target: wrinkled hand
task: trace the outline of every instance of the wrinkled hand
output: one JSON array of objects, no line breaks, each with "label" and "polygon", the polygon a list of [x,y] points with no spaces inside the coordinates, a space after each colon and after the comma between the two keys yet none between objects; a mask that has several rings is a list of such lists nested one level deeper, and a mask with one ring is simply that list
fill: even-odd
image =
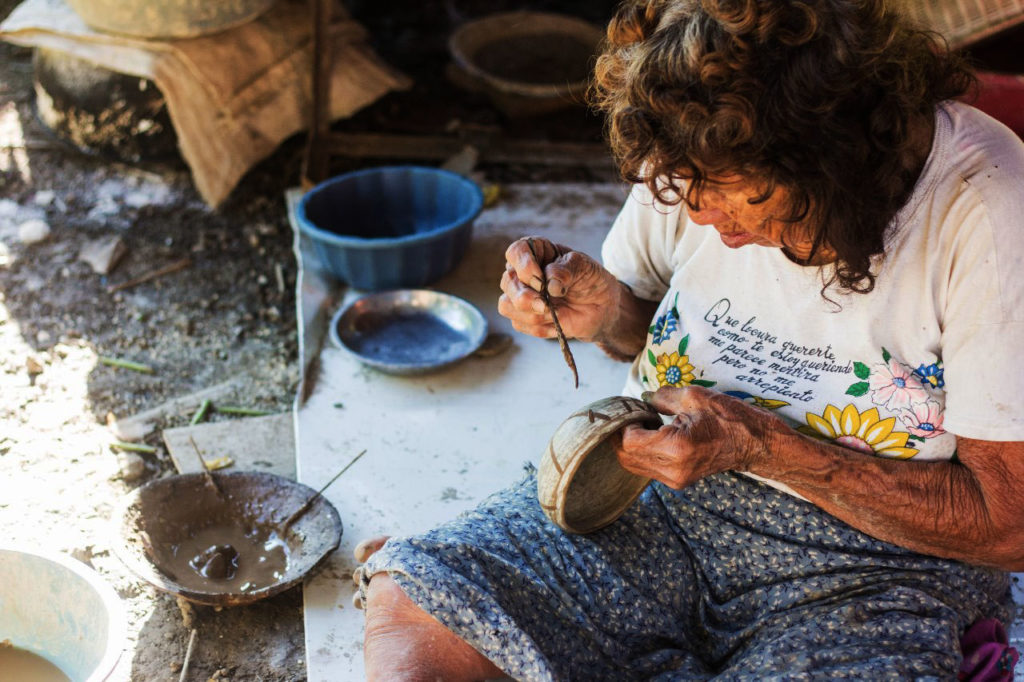
[{"label": "wrinkled hand", "polygon": [[675,489],[681,489],[707,476],[727,470],[749,471],[754,463],[771,456],[773,436],[784,426],[779,417],[767,411],[721,393],[697,386],[680,387],[662,387],[647,400],[662,414],[676,415],[672,422],[657,429],[647,429],[640,425],[631,425],[622,430],[618,455],[620,464],[630,472],[657,480]]},{"label": "wrinkled hand", "polygon": [[588,341],[597,340],[609,316],[608,312],[618,306],[621,289],[615,277],[589,256],[542,238],[532,238],[536,259],[532,255],[526,238],[513,242],[506,251],[506,266],[500,285],[503,293],[498,302],[498,312],[510,320],[517,331],[543,338],[554,338],[556,333],[550,312],[539,293],[543,281],[542,274],[546,275],[548,292],[562,328],[567,337]]}]

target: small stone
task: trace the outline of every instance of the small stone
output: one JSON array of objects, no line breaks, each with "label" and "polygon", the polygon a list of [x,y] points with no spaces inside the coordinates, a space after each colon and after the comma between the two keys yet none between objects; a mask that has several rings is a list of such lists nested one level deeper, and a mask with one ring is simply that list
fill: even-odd
[{"label": "small stone", "polygon": [[76,548],[71,551],[70,554],[73,558],[87,565],[92,568],[94,567],[91,561],[93,556],[92,547],[88,547],[80,548]]},{"label": "small stone", "polygon": [[31,376],[42,374],[44,370],[44,364],[38,357],[31,355],[26,357],[25,364],[27,372]]},{"label": "small stone", "polygon": [[0,218],[13,220],[18,214],[21,208],[17,201],[5,198],[1,198],[0,201]]},{"label": "small stone", "polygon": [[29,245],[38,243],[47,239],[50,235],[51,229],[48,223],[40,219],[30,219],[20,224],[18,228],[18,233],[20,241],[24,244]]},{"label": "small stone", "polygon": [[141,208],[152,204],[152,199],[148,193],[141,191],[133,191],[124,195],[123,200],[126,205],[133,208]]},{"label": "small stone", "polygon": [[145,461],[139,454],[129,452],[127,453],[119,453],[118,458],[121,477],[125,482],[133,482],[138,480],[146,473],[146,465]]},{"label": "small stone", "polygon": [[36,192],[33,199],[34,203],[39,206],[46,207],[52,205],[56,198],[56,193],[52,190],[43,190]]},{"label": "small stone", "polygon": [[479,151],[471,145],[467,145],[457,153],[447,159],[440,167],[444,170],[456,173],[460,175],[467,176],[473,171],[477,164],[480,156]]},{"label": "small stone", "polygon": [[95,273],[101,275],[109,275],[128,251],[123,241],[119,236],[115,235],[90,241],[83,245],[78,254],[78,259],[89,264]]}]

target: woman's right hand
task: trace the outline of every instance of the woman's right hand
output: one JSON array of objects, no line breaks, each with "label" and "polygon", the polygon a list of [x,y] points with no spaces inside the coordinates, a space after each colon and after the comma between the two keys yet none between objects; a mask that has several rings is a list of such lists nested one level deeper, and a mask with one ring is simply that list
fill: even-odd
[{"label": "woman's right hand", "polygon": [[600,341],[604,335],[606,326],[619,306],[623,288],[616,278],[594,259],[582,253],[538,237],[518,239],[506,249],[506,266],[500,285],[503,293],[499,299],[498,312],[510,320],[517,331],[541,338],[556,338],[556,333],[550,311],[539,293],[545,280],[550,300],[566,337],[589,341]]}]

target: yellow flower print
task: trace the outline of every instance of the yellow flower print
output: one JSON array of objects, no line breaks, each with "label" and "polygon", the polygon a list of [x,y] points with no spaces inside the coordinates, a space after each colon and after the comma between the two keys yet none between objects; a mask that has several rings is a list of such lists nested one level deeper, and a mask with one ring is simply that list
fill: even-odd
[{"label": "yellow flower print", "polygon": [[896,422],[895,416],[885,419],[880,418],[877,408],[872,408],[860,413],[853,404],[849,404],[841,410],[837,407],[829,404],[821,416],[811,413],[806,414],[807,425],[799,428],[800,432],[816,437],[828,439],[840,445],[868,454],[873,454],[899,459],[910,459],[918,453],[917,449],[905,446],[910,435],[905,432],[893,432]]},{"label": "yellow flower print", "polygon": [[671,386],[680,387],[693,381],[695,377],[693,373],[694,366],[689,363],[687,354],[681,356],[677,351],[670,354],[663,354],[657,358],[656,369],[659,386]]}]

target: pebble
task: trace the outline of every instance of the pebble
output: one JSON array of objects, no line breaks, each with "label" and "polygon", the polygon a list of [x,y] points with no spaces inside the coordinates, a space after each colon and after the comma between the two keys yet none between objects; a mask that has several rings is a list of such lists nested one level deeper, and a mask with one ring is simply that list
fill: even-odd
[{"label": "pebble", "polygon": [[92,562],[92,558],[94,555],[92,551],[92,546],[85,547],[74,548],[70,553],[71,556],[77,560],[87,565],[92,568],[95,568]]},{"label": "pebble", "polygon": [[4,198],[0,200],[0,218],[7,219],[14,219],[18,214],[21,209],[20,205],[14,200]]},{"label": "pebble", "polygon": [[30,355],[26,357],[25,364],[27,370],[30,375],[38,375],[43,373],[44,369],[43,362],[35,356]]},{"label": "pebble", "polygon": [[35,244],[44,241],[50,236],[51,230],[49,225],[46,221],[39,219],[31,219],[20,224],[18,228],[18,235],[21,242],[27,245]]},{"label": "pebble", "polygon": [[145,461],[139,454],[129,452],[127,453],[119,453],[118,460],[122,479],[126,482],[133,482],[138,480],[146,473],[146,465]]},{"label": "pebble", "polygon": [[56,199],[56,193],[52,190],[42,190],[35,193],[33,200],[36,205],[45,207],[53,204]]}]

